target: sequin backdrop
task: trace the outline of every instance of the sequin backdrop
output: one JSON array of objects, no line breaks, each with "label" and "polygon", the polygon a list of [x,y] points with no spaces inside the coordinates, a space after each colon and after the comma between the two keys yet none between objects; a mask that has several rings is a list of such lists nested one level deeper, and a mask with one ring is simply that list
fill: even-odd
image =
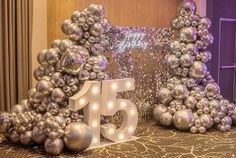
[{"label": "sequin backdrop", "polygon": [[110,51],[106,53],[106,58],[107,56],[109,60],[109,64],[107,67],[107,72],[111,78],[126,78],[130,77],[135,79],[135,91],[120,94],[118,97],[122,95],[123,98],[128,98],[133,101],[136,105],[138,109],[139,114],[139,118],[143,120],[150,120],[152,117],[152,113],[156,99],[156,93],[168,76],[169,75],[167,69],[163,63],[165,54],[168,53],[168,45],[169,41],[173,38],[173,31],[168,28],[160,28],[156,29],[152,28],[141,28],[119,27],[113,27],[110,37],[112,45],[111,44]]}]

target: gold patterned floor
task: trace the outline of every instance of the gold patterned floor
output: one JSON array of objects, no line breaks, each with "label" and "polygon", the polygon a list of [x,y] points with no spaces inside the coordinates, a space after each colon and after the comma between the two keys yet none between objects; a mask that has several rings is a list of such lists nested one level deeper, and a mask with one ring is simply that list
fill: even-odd
[{"label": "gold patterned floor", "polygon": [[[138,127],[135,135],[139,137],[139,139],[120,144],[109,146],[88,151],[78,154],[73,153],[69,152],[65,152],[59,157],[62,158],[76,157],[93,158],[136,158],[156,158],[160,157],[169,158],[190,158],[194,157],[205,158],[232,158],[236,157],[236,128],[232,129],[230,132],[224,133],[219,132],[214,130],[204,135],[198,134],[191,134],[187,132],[180,132],[175,130],[162,127],[158,126],[154,123],[140,123]],[[32,158],[51,157],[45,153],[41,147],[29,147],[25,148],[4,142],[0,144],[0,158]]]}]

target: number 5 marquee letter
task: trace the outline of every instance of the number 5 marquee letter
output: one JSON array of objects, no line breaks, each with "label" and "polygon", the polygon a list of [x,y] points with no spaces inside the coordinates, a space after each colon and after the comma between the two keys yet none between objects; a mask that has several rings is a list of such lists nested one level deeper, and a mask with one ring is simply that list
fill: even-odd
[{"label": "number 5 marquee letter", "polygon": [[[86,81],[81,91],[80,91],[69,99],[69,108],[75,111],[79,110],[83,108],[84,112],[84,122],[88,124],[88,126],[92,129],[93,137],[92,143],[89,147],[95,147],[100,145],[100,133],[106,138],[114,142],[120,142],[126,140],[130,138],[134,132],[137,126],[138,120],[138,114],[136,106],[129,100],[125,99],[117,99],[117,93],[125,91],[134,90],[134,79],[128,78],[127,79],[107,80],[101,82],[95,81]],[[100,125],[100,115],[108,116],[112,116],[120,110],[123,120],[121,125],[117,130],[115,125],[110,123]]]},{"label": "number 5 marquee letter", "polygon": [[135,130],[137,126],[138,120],[138,114],[136,106],[129,100],[125,99],[117,99],[117,92],[127,91],[130,90],[134,90],[134,79],[130,79],[129,78],[125,79],[111,80],[103,81],[102,84],[102,96],[101,105],[102,103],[103,107],[101,110],[101,114],[105,116],[111,116],[115,115],[116,112],[120,111],[123,118],[123,120],[121,126],[117,130],[114,124],[109,123],[101,126],[101,132],[104,137],[112,141],[116,142],[126,140],[131,137]]}]

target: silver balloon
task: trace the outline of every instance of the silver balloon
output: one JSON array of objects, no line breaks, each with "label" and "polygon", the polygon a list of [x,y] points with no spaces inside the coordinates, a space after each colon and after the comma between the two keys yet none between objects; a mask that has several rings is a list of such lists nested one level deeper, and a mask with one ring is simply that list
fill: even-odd
[{"label": "silver balloon", "polygon": [[71,17],[72,22],[77,23],[78,23],[79,18],[81,17],[81,13],[77,10],[75,11],[74,11]]},{"label": "silver balloon", "polygon": [[197,79],[200,79],[205,77],[207,73],[207,68],[206,64],[200,61],[195,61],[191,67],[190,66],[190,70],[189,72],[190,76],[191,76]]},{"label": "silver balloon", "polygon": [[70,39],[74,41],[76,41],[80,40],[83,36],[83,29],[75,23],[73,23],[69,25],[67,29],[67,32],[66,32],[69,38]]},{"label": "silver balloon", "polygon": [[108,19],[104,18],[100,20],[101,23],[104,27],[104,31],[105,33],[109,31],[111,27],[111,26]]},{"label": "silver balloon", "polygon": [[180,62],[183,67],[188,67],[192,65],[194,61],[194,57],[190,54],[183,54],[180,58]]},{"label": "silver balloon", "polygon": [[196,5],[194,1],[192,0],[183,0],[180,5],[180,9],[182,9],[187,12],[189,12],[195,14],[196,10]]},{"label": "silver balloon", "polygon": [[197,29],[194,27],[185,27],[181,29],[179,33],[179,37],[181,41],[188,43],[193,42],[197,39]]},{"label": "silver balloon", "polygon": [[98,19],[103,18],[104,14],[104,9],[102,5],[95,4],[91,4],[88,8],[87,10],[96,20],[100,20]]},{"label": "silver balloon", "polygon": [[64,81],[62,78],[62,74],[59,72],[54,73],[51,77],[51,82],[55,85],[53,86],[59,87],[57,86],[61,86],[61,82],[65,82]]},{"label": "silver balloon", "polygon": [[35,126],[32,132],[32,138],[35,143],[41,144],[45,142],[46,138],[45,134],[44,134],[43,130],[40,129],[36,127]]},{"label": "silver balloon", "polygon": [[157,100],[164,104],[166,104],[170,102],[173,98],[172,96],[172,92],[167,88],[161,88],[157,94]]},{"label": "silver balloon", "polygon": [[214,82],[210,83],[208,83],[205,88],[206,91],[209,92],[214,93],[212,94],[216,95],[220,93],[220,88],[218,84]]},{"label": "silver balloon", "polygon": [[202,134],[206,133],[206,127],[202,126],[200,127],[199,128],[199,132]]},{"label": "silver balloon", "polygon": [[[49,76],[50,76],[54,73],[55,73],[56,70],[54,66],[52,65],[48,65],[45,69],[45,74]],[[43,79],[43,78],[44,77],[40,78]]]},{"label": "silver balloon", "polygon": [[221,120],[222,125],[227,125],[231,126],[232,124],[232,118],[229,116],[224,116]]},{"label": "silver balloon", "polygon": [[62,32],[66,34],[67,32],[67,30],[70,24],[72,23],[70,19],[65,19],[67,20],[63,21],[62,25],[61,23],[61,28]]},{"label": "silver balloon", "polygon": [[41,66],[37,67],[34,71],[34,78],[39,81],[44,75],[45,77],[45,71],[44,67]]},{"label": "silver balloon", "polygon": [[210,117],[212,116],[208,114],[204,114],[200,116],[200,120],[201,120],[203,126],[207,128],[205,129],[210,129],[213,125],[214,122],[212,117]]},{"label": "silver balloon", "polygon": [[155,108],[153,112],[153,116],[155,121],[160,121],[161,115],[165,112],[167,111],[167,107],[166,106],[162,104],[158,104]]},{"label": "silver balloon", "polygon": [[60,127],[60,128],[64,129],[66,125],[65,120],[62,116],[58,116],[54,117],[54,119],[58,124]]},{"label": "silver balloon", "polygon": [[20,141],[20,136],[14,129],[12,132],[11,130],[10,137],[9,138],[11,142],[15,143],[19,143]]},{"label": "silver balloon", "polygon": [[21,100],[19,104],[23,105],[25,107],[26,111],[31,111],[32,109],[32,107],[28,99],[23,99],[25,100]]},{"label": "silver balloon", "polygon": [[188,43],[186,46],[186,52],[192,55],[195,55],[198,50],[196,46],[192,43]]},{"label": "silver balloon", "polygon": [[97,43],[96,43],[92,45],[91,50],[94,54],[98,55],[103,53],[104,51],[104,50],[103,46]]},{"label": "silver balloon", "polygon": [[46,57],[47,49],[43,49],[45,50],[40,51],[37,56],[37,60],[40,65],[44,66],[48,64],[46,60]]},{"label": "silver balloon", "polygon": [[27,133],[21,134],[20,138],[20,142],[24,145],[28,145],[32,144],[32,132],[30,131],[25,132]]},{"label": "silver balloon", "polygon": [[181,45],[180,41],[176,40],[172,40],[171,42],[170,40],[170,50],[173,52],[179,52],[181,49]]},{"label": "silver balloon", "polygon": [[38,82],[36,86],[37,91],[46,96],[50,94],[54,87],[52,83],[50,81],[42,80]]},{"label": "silver balloon", "polygon": [[211,100],[209,103],[209,107],[212,109],[216,109],[218,112],[221,108],[221,103],[217,100],[213,99],[215,100]]},{"label": "silver balloon", "polygon": [[186,86],[182,84],[178,84],[174,86],[173,91],[173,97],[177,99],[185,99],[187,96],[189,92]]},{"label": "silver balloon", "polygon": [[192,109],[192,110],[195,109],[195,106],[197,102],[196,98],[192,96],[189,96],[185,99],[184,104],[185,104],[187,108]]},{"label": "silver balloon", "polygon": [[54,101],[58,103],[62,103],[65,99],[65,94],[61,88],[55,88],[51,93],[51,97],[53,100]]},{"label": "silver balloon", "polygon": [[162,114],[161,113],[160,119],[161,120],[159,120],[162,125],[167,126],[171,126],[173,122],[173,117],[171,113],[167,111],[165,112]]},{"label": "silver balloon", "polygon": [[182,110],[180,110],[175,113],[173,117],[173,122],[176,128],[180,130],[186,130],[191,129],[189,128],[193,125],[194,121],[194,117],[193,114],[190,110],[184,109]]},{"label": "silver balloon", "polygon": [[92,141],[92,132],[90,128],[85,124],[81,122],[73,122],[66,126],[65,130],[65,134],[63,140],[64,138],[65,145],[68,149],[77,152],[82,151],[89,147]]},{"label": "silver balloon", "polygon": [[62,139],[56,138],[58,139],[53,140],[51,139],[47,139],[44,144],[44,150],[48,153],[52,155],[60,155],[62,152],[64,148],[64,144]]},{"label": "silver balloon", "polygon": [[199,22],[199,24],[207,27],[208,28],[210,28],[211,24],[211,20],[210,19],[206,17],[202,17]]},{"label": "silver balloon", "polygon": [[180,60],[179,59],[176,55],[170,55],[168,56],[167,56],[165,61],[167,66],[171,68],[172,69],[178,68],[180,64]]},{"label": "silver balloon", "polygon": [[196,126],[192,126],[190,129],[190,132],[193,133],[197,133],[198,132],[198,128]]},{"label": "silver balloon", "polygon": [[61,41],[60,39],[57,39],[53,41],[51,45],[52,48],[59,48]]},{"label": "silver balloon", "polygon": [[24,106],[20,104],[18,104],[14,105],[11,109],[11,112],[17,114],[25,112],[26,110],[25,106]]},{"label": "silver balloon", "polygon": [[67,49],[68,48],[74,44],[71,40],[67,39],[63,40],[62,40],[59,47],[61,53],[64,54],[64,53]]},{"label": "silver balloon", "polygon": [[96,23],[90,27],[90,31],[91,35],[96,36],[96,37],[102,34],[103,34],[104,30],[104,26],[100,23],[98,22]]},{"label": "silver balloon", "polygon": [[[64,71],[69,74],[75,75],[79,74],[79,73],[81,70],[86,61],[86,60],[82,55],[81,56],[79,52],[70,51],[66,51],[66,52],[62,57],[60,63],[61,66],[63,71]],[[85,49],[84,50],[85,52]]]},{"label": "silver balloon", "polygon": [[0,115],[0,132],[4,132],[3,133],[7,131],[10,127],[10,122],[9,113],[5,112],[2,112]]},{"label": "silver balloon", "polygon": [[48,50],[45,57],[47,62],[48,62],[48,64],[54,65],[60,60],[60,56],[59,49],[57,48],[52,48]]}]

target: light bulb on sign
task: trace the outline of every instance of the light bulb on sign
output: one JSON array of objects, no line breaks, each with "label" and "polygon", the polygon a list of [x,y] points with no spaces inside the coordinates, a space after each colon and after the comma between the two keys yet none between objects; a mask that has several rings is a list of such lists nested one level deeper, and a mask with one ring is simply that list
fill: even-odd
[{"label": "light bulb on sign", "polygon": [[98,94],[99,90],[99,88],[95,86],[92,88],[92,93],[94,94]]},{"label": "light bulb on sign", "polygon": [[126,107],[126,103],[125,102],[121,102],[120,105],[123,109],[124,108]]},{"label": "light bulb on sign", "polygon": [[111,86],[112,90],[117,90],[118,87],[116,83],[113,83]]},{"label": "light bulb on sign", "polygon": [[126,81],[126,87],[129,88],[132,86],[132,83],[128,81],[127,83]]},{"label": "light bulb on sign", "polygon": [[92,106],[93,110],[96,110],[94,111],[98,110],[98,104],[96,103],[95,102]]},{"label": "light bulb on sign", "polygon": [[124,134],[120,133],[122,134],[119,134],[119,139],[122,140],[124,139]]},{"label": "light bulb on sign", "polygon": [[79,102],[81,105],[85,104],[85,99],[81,98],[79,101]]},{"label": "light bulb on sign", "polygon": [[109,109],[113,108],[114,105],[113,102],[109,102],[108,105],[108,107]]}]

